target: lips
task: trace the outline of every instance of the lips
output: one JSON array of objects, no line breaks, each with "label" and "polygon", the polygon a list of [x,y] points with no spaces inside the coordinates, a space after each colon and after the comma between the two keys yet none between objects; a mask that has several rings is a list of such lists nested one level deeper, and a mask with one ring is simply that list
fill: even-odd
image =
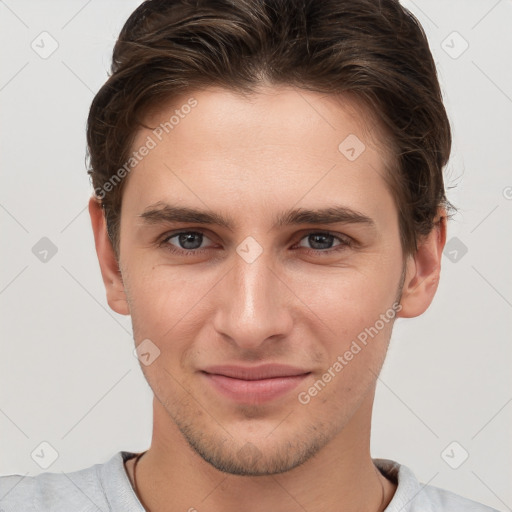
[{"label": "lips", "polygon": [[209,367],[204,370],[206,373],[220,375],[242,380],[258,380],[282,377],[292,377],[309,373],[309,371],[286,365],[274,364],[259,365],[261,366],[249,367],[235,366],[231,365],[215,366]]},{"label": "lips", "polygon": [[226,397],[237,402],[243,403],[260,404],[284,395],[292,390],[309,375],[309,371],[292,366],[275,364],[268,364],[252,367],[247,367],[228,365],[208,367],[200,372],[214,390]]}]

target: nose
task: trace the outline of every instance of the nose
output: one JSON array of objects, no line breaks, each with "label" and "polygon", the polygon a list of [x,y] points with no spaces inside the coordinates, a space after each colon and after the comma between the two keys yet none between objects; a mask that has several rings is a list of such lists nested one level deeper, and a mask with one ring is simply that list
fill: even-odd
[{"label": "nose", "polygon": [[234,257],[234,265],[216,289],[216,308],[214,326],[217,332],[241,349],[250,350],[262,350],[264,346],[276,342],[289,334],[293,326],[291,309],[293,302],[293,293],[286,285],[286,280],[274,267],[264,251],[255,261],[249,263],[237,254]]}]

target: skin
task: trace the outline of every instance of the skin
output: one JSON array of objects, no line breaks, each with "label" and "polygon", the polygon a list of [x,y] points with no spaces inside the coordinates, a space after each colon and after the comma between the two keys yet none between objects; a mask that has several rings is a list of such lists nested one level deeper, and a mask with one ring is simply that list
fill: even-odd
[{"label": "skin", "polygon": [[[160,108],[146,119],[153,127],[168,119],[192,95],[199,103],[128,175],[122,203],[119,262],[111,246],[99,202],[92,197],[89,206],[98,257],[110,307],[119,314],[131,315],[136,345],[149,338],[161,352],[151,365],[140,365],[154,393],[153,443],[137,465],[137,482],[141,501],[151,512],[187,510],[238,511],[242,502],[245,511],[379,511],[389,503],[397,486],[377,472],[370,455],[370,425],[376,382],[388,348],[393,321],[389,322],[308,404],[299,403],[298,393],[311,387],[352,343],[400,298],[399,317],[417,317],[429,307],[437,288],[446,230],[442,209],[437,227],[420,241],[417,253],[403,258],[396,205],[383,177],[392,161],[378,127],[352,97],[339,98],[287,87],[268,86],[246,98],[216,87],[188,94]],[[234,403],[206,382],[199,370],[217,364],[257,365],[263,363],[285,363],[311,372],[295,390],[265,403]],[[339,204],[373,219],[373,225],[350,222],[272,226],[276,215],[291,208],[317,209]],[[234,219],[231,229],[214,224],[147,222],[139,215],[160,202],[221,213]],[[348,134],[355,134],[365,145],[365,150],[352,162],[337,149]],[[260,256],[249,264],[235,250],[250,235],[263,248]],[[191,239],[192,255],[174,254],[168,249],[184,250],[177,237],[168,238],[179,230],[203,233]],[[140,129],[132,148],[141,147],[151,130]],[[335,236],[319,242],[308,235],[327,231]],[[133,477],[133,459],[126,464],[129,477]],[[341,240],[353,240],[339,251]]]}]

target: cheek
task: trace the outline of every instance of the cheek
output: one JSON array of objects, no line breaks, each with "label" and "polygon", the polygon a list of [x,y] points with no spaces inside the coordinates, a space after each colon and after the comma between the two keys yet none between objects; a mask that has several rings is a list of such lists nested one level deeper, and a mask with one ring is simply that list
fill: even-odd
[{"label": "cheek", "polygon": [[313,422],[322,417],[325,423],[333,422],[341,426],[345,424],[374,385],[376,377],[380,372],[386,353],[396,312],[392,307],[384,315],[385,321],[371,313],[365,318],[351,319],[341,326],[339,336],[330,338],[329,342],[325,343],[326,354],[323,354],[323,367],[306,386],[298,390],[297,401],[304,406],[304,412]]},{"label": "cheek", "polygon": [[308,304],[319,317],[317,324],[323,333],[319,338],[324,352],[321,359],[322,373],[316,376],[315,389],[306,390],[308,396],[312,391],[311,400],[317,403],[316,407],[323,407],[322,403],[341,404],[355,404],[373,382],[383,363],[389,343],[394,320],[400,308],[395,302],[400,276],[399,265],[385,265],[381,259],[382,268],[367,266],[365,272],[347,269],[335,276],[331,275],[312,281],[307,290]]},{"label": "cheek", "polygon": [[164,265],[143,265],[139,263],[138,273],[132,269],[131,275],[136,277],[129,284],[130,298],[129,298],[134,338],[138,344],[145,339],[149,339],[158,346],[161,352],[172,356],[171,359],[166,358],[166,366],[181,366],[192,348],[191,341],[196,339],[215,309],[212,291],[220,278],[216,272],[185,272],[183,268],[174,268]]},{"label": "cheek", "polygon": [[317,314],[319,320],[328,328],[328,332],[344,340],[355,337],[366,328],[373,326],[378,319],[392,306],[397,296],[400,273],[399,265],[384,265],[381,260],[382,265],[366,266],[364,270],[352,268],[345,269],[336,273],[331,272],[317,275],[301,285],[300,293],[308,307]]}]

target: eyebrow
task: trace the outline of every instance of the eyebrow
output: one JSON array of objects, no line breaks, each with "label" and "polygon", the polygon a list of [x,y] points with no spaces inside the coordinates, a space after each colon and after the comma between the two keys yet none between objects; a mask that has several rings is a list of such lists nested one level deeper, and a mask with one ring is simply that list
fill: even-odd
[{"label": "eyebrow", "polygon": [[[336,205],[325,208],[319,209],[307,209],[301,208],[288,210],[279,214],[274,220],[273,229],[289,225],[312,224],[332,224],[337,223],[362,224],[371,227],[375,227],[374,220],[360,212],[343,206]],[[148,224],[170,223],[174,222],[218,225],[232,231],[236,223],[233,218],[225,216],[216,212],[172,205],[159,202],[146,208],[143,213],[138,216]]]}]

